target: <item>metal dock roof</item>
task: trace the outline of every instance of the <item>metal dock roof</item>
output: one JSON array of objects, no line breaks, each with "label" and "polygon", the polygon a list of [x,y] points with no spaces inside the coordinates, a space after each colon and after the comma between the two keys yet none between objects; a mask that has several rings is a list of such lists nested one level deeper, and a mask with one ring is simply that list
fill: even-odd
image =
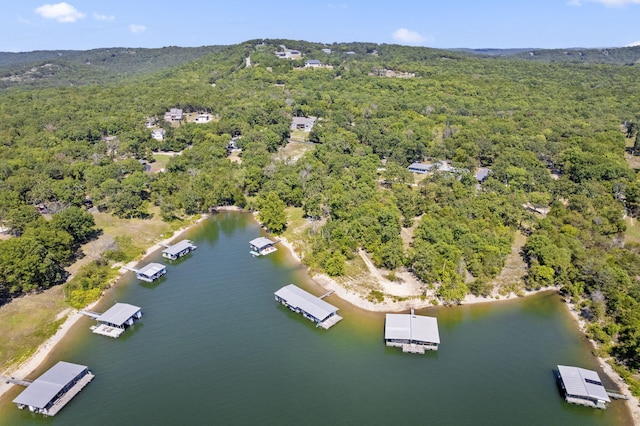
[{"label": "metal dock roof", "polygon": [[277,296],[285,300],[290,305],[300,309],[311,315],[321,321],[322,321],[332,314],[337,313],[338,308],[309,293],[293,284],[290,284],[273,293]]},{"label": "metal dock roof", "polygon": [[263,249],[263,248],[274,244],[276,243],[272,241],[267,238],[263,237],[259,237],[259,238],[254,239],[249,242],[250,245],[257,248],[259,250]]},{"label": "metal dock roof", "polygon": [[46,407],[63,389],[88,367],[63,361],[60,361],[34,381],[21,393],[12,401],[17,404],[22,404],[42,409]]},{"label": "metal dock roof", "polygon": [[390,339],[409,340],[435,343],[439,344],[440,342],[437,320],[435,317],[424,316],[420,316],[412,314],[386,314],[385,327],[385,339]]},{"label": "metal dock roof", "polygon": [[196,246],[189,240],[183,240],[181,241],[168,247],[161,252],[169,255],[176,256],[181,252],[184,250],[189,249],[195,249]]},{"label": "metal dock roof", "polygon": [[589,399],[595,399],[610,402],[610,399],[596,371],[570,366],[558,365],[558,370],[565,389],[568,395],[577,396]]},{"label": "metal dock roof", "polygon": [[96,318],[97,321],[112,324],[120,326],[142,309],[140,307],[125,303],[117,303],[105,312]]},{"label": "metal dock roof", "polygon": [[149,263],[143,267],[136,271],[138,272],[136,273],[147,276],[152,276],[165,269],[167,268],[162,264],[156,263]]}]

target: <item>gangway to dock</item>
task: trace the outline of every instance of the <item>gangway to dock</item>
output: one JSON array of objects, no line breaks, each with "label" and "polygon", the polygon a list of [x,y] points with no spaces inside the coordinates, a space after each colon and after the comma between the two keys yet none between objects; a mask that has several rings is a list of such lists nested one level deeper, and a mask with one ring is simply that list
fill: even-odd
[{"label": "gangway to dock", "polygon": [[29,386],[32,382],[33,381],[21,379],[17,379],[14,377],[12,377],[0,376],[0,380],[7,382],[5,383],[10,383],[25,387]]},{"label": "gangway to dock", "polygon": [[609,397],[616,399],[628,400],[630,399],[629,397],[625,395],[620,393],[620,392],[608,389],[605,389],[606,392]]},{"label": "gangway to dock", "polygon": [[319,299],[323,299],[328,296],[336,292],[334,291],[336,290],[331,290],[326,293],[318,297]]},{"label": "gangway to dock", "polygon": [[93,319],[97,319],[101,314],[94,311],[82,310],[81,309],[80,313]]}]

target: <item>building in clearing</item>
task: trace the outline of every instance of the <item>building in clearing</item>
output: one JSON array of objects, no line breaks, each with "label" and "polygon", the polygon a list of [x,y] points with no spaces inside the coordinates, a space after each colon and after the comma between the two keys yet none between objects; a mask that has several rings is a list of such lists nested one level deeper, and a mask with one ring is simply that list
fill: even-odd
[{"label": "building in clearing", "polygon": [[151,282],[166,274],[166,268],[164,265],[157,263],[149,263],[140,269],[136,270],[136,277],[142,281]]},{"label": "building in clearing", "polygon": [[293,117],[291,126],[290,130],[304,130],[306,133],[311,131],[316,120],[316,117]]},{"label": "building in clearing", "polygon": [[310,59],[305,62],[305,68],[317,68],[322,66],[321,62],[319,60],[315,59]]},{"label": "building in clearing", "polygon": [[209,114],[199,114],[194,120],[195,123],[207,123],[211,121],[212,120],[212,116]]},{"label": "building in clearing", "polygon": [[102,314],[96,316],[89,312],[82,312],[93,317],[99,324],[99,325],[91,327],[93,333],[115,338],[124,333],[126,327],[133,325],[134,321],[142,317],[141,307],[136,306],[125,303],[117,303]]},{"label": "building in clearing", "polygon": [[275,246],[276,242],[274,242],[264,237],[260,237],[255,239],[254,239],[249,242],[250,248],[250,253],[255,256],[266,255],[278,250]]},{"label": "building in clearing", "polygon": [[415,162],[408,166],[408,170],[414,173],[423,174],[425,174],[430,171],[433,167],[434,166],[430,164],[420,163]]},{"label": "building in clearing", "polygon": [[607,404],[611,401],[596,371],[570,366],[558,365],[558,382],[564,393],[565,400],[570,403],[605,409]]},{"label": "building in clearing", "polygon": [[181,257],[184,256],[193,251],[198,247],[189,240],[182,240],[175,244],[168,247],[162,251],[162,256],[170,260],[176,260]]},{"label": "building in clearing", "polygon": [[275,292],[275,300],[287,307],[292,311],[301,314],[306,318],[316,323],[316,327],[321,327],[327,329],[334,325],[342,319],[337,313],[338,308],[307,292],[293,284],[289,284]]},{"label": "building in clearing", "polygon": [[72,398],[94,378],[94,375],[90,372],[86,366],[60,361],[33,382],[12,401],[21,409],[28,408],[30,411],[48,416],[53,416],[59,412]]},{"label": "building in clearing", "polygon": [[168,122],[177,122],[182,121],[183,117],[183,110],[179,108],[171,108],[170,111],[166,112],[164,116],[164,120]]},{"label": "building in clearing", "polygon": [[437,319],[433,317],[415,315],[412,310],[411,314],[387,314],[385,322],[385,338],[386,346],[401,347],[404,352],[419,353],[424,354],[426,350],[438,350],[440,342]]}]

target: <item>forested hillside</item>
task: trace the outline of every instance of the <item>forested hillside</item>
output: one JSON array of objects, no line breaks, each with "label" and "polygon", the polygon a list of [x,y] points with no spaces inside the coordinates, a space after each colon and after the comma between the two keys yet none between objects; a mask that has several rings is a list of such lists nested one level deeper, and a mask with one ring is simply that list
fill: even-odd
[{"label": "forested hillside", "polygon": [[172,68],[181,64],[195,60],[205,55],[219,50],[221,46],[211,46],[188,48],[171,46],[158,49],[122,48],[97,49],[86,51],[71,51],[67,50],[23,52],[19,53],[0,52],[0,89],[17,86],[43,87],[96,84],[102,84],[121,81],[126,78]]},{"label": "forested hillside", "polygon": [[[40,89],[15,87],[0,94],[0,219],[13,237],[0,242],[0,298],[5,299],[62,282],[61,265],[72,260],[76,246],[96,232],[86,207],[94,206],[120,217],[147,217],[149,205],[156,205],[167,222],[229,204],[260,209],[260,218],[273,234],[286,229],[285,206],[297,207],[322,226],[309,230],[305,264],[333,276],[343,275],[359,249],[367,250],[376,264],[391,271],[409,269],[444,303],[457,303],[469,292],[483,296],[492,293],[492,280],[502,269],[517,230],[529,235],[522,253],[528,265],[526,288],[560,286],[564,294],[581,305],[592,338],[633,372],[640,368],[640,245],[627,234],[624,217],[635,217],[639,213],[640,184],[625,160],[625,151],[637,138],[640,119],[640,77],[637,66],[559,63],[489,58],[432,49],[360,43],[325,45],[289,40],[255,40],[226,48],[175,68],[106,87],[95,85]],[[276,153],[288,143],[293,116],[318,118],[309,136],[309,149],[298,159],[283,161]],[[205,123],[164,121],[164,112],[179,107],[186,113],[210,113],[214,119]],[[407,170],[409,163],[422,162],[449,164],[449,169],[417,177]],[[154,151],[178,151],[161,173],[150,172],[145,164],[154,162]],[[145,125],[154,116],[166,137],[156,141]],[[416,224],[409,250],[404,248],[400,229]],[[241,150],[240,161],[229,161],[227,147],[232,138]],[[287,48],[299,50],[303,57],[287,60],[274,54]],[[480,166],[492,171],[481,184],[473,176]],[[303,67],[308,59],[318,59],[322,67]]]}]

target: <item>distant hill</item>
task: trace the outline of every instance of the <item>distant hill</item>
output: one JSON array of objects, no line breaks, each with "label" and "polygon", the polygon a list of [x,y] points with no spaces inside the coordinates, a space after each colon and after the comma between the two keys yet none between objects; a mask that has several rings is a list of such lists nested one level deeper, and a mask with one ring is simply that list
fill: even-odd
[{"label": "distant hill", "polygon": [[590,63],[596,63],[626,65],[632,65],[640,62],[640,46],[634,46],[632,47],[610,48],[577,48],[555,49],[520,48],[508,49],[495,49],[491,48],[481,49],[453,49],[451,50],[486,56],[500,56],[546,62]]},{"label": "distant hill", "polygon": [[123,78],[145,74],[171,68],[192,61],[219,50],[222,46],[210,46],[187,48],[174,46],[154,49],[140,48],[104,48],[85,51],[62,50],[46,51],[38,51],[19,53],[0,52],[0,89],[19,85],[36,87],[104,83],[121,80]]}]

